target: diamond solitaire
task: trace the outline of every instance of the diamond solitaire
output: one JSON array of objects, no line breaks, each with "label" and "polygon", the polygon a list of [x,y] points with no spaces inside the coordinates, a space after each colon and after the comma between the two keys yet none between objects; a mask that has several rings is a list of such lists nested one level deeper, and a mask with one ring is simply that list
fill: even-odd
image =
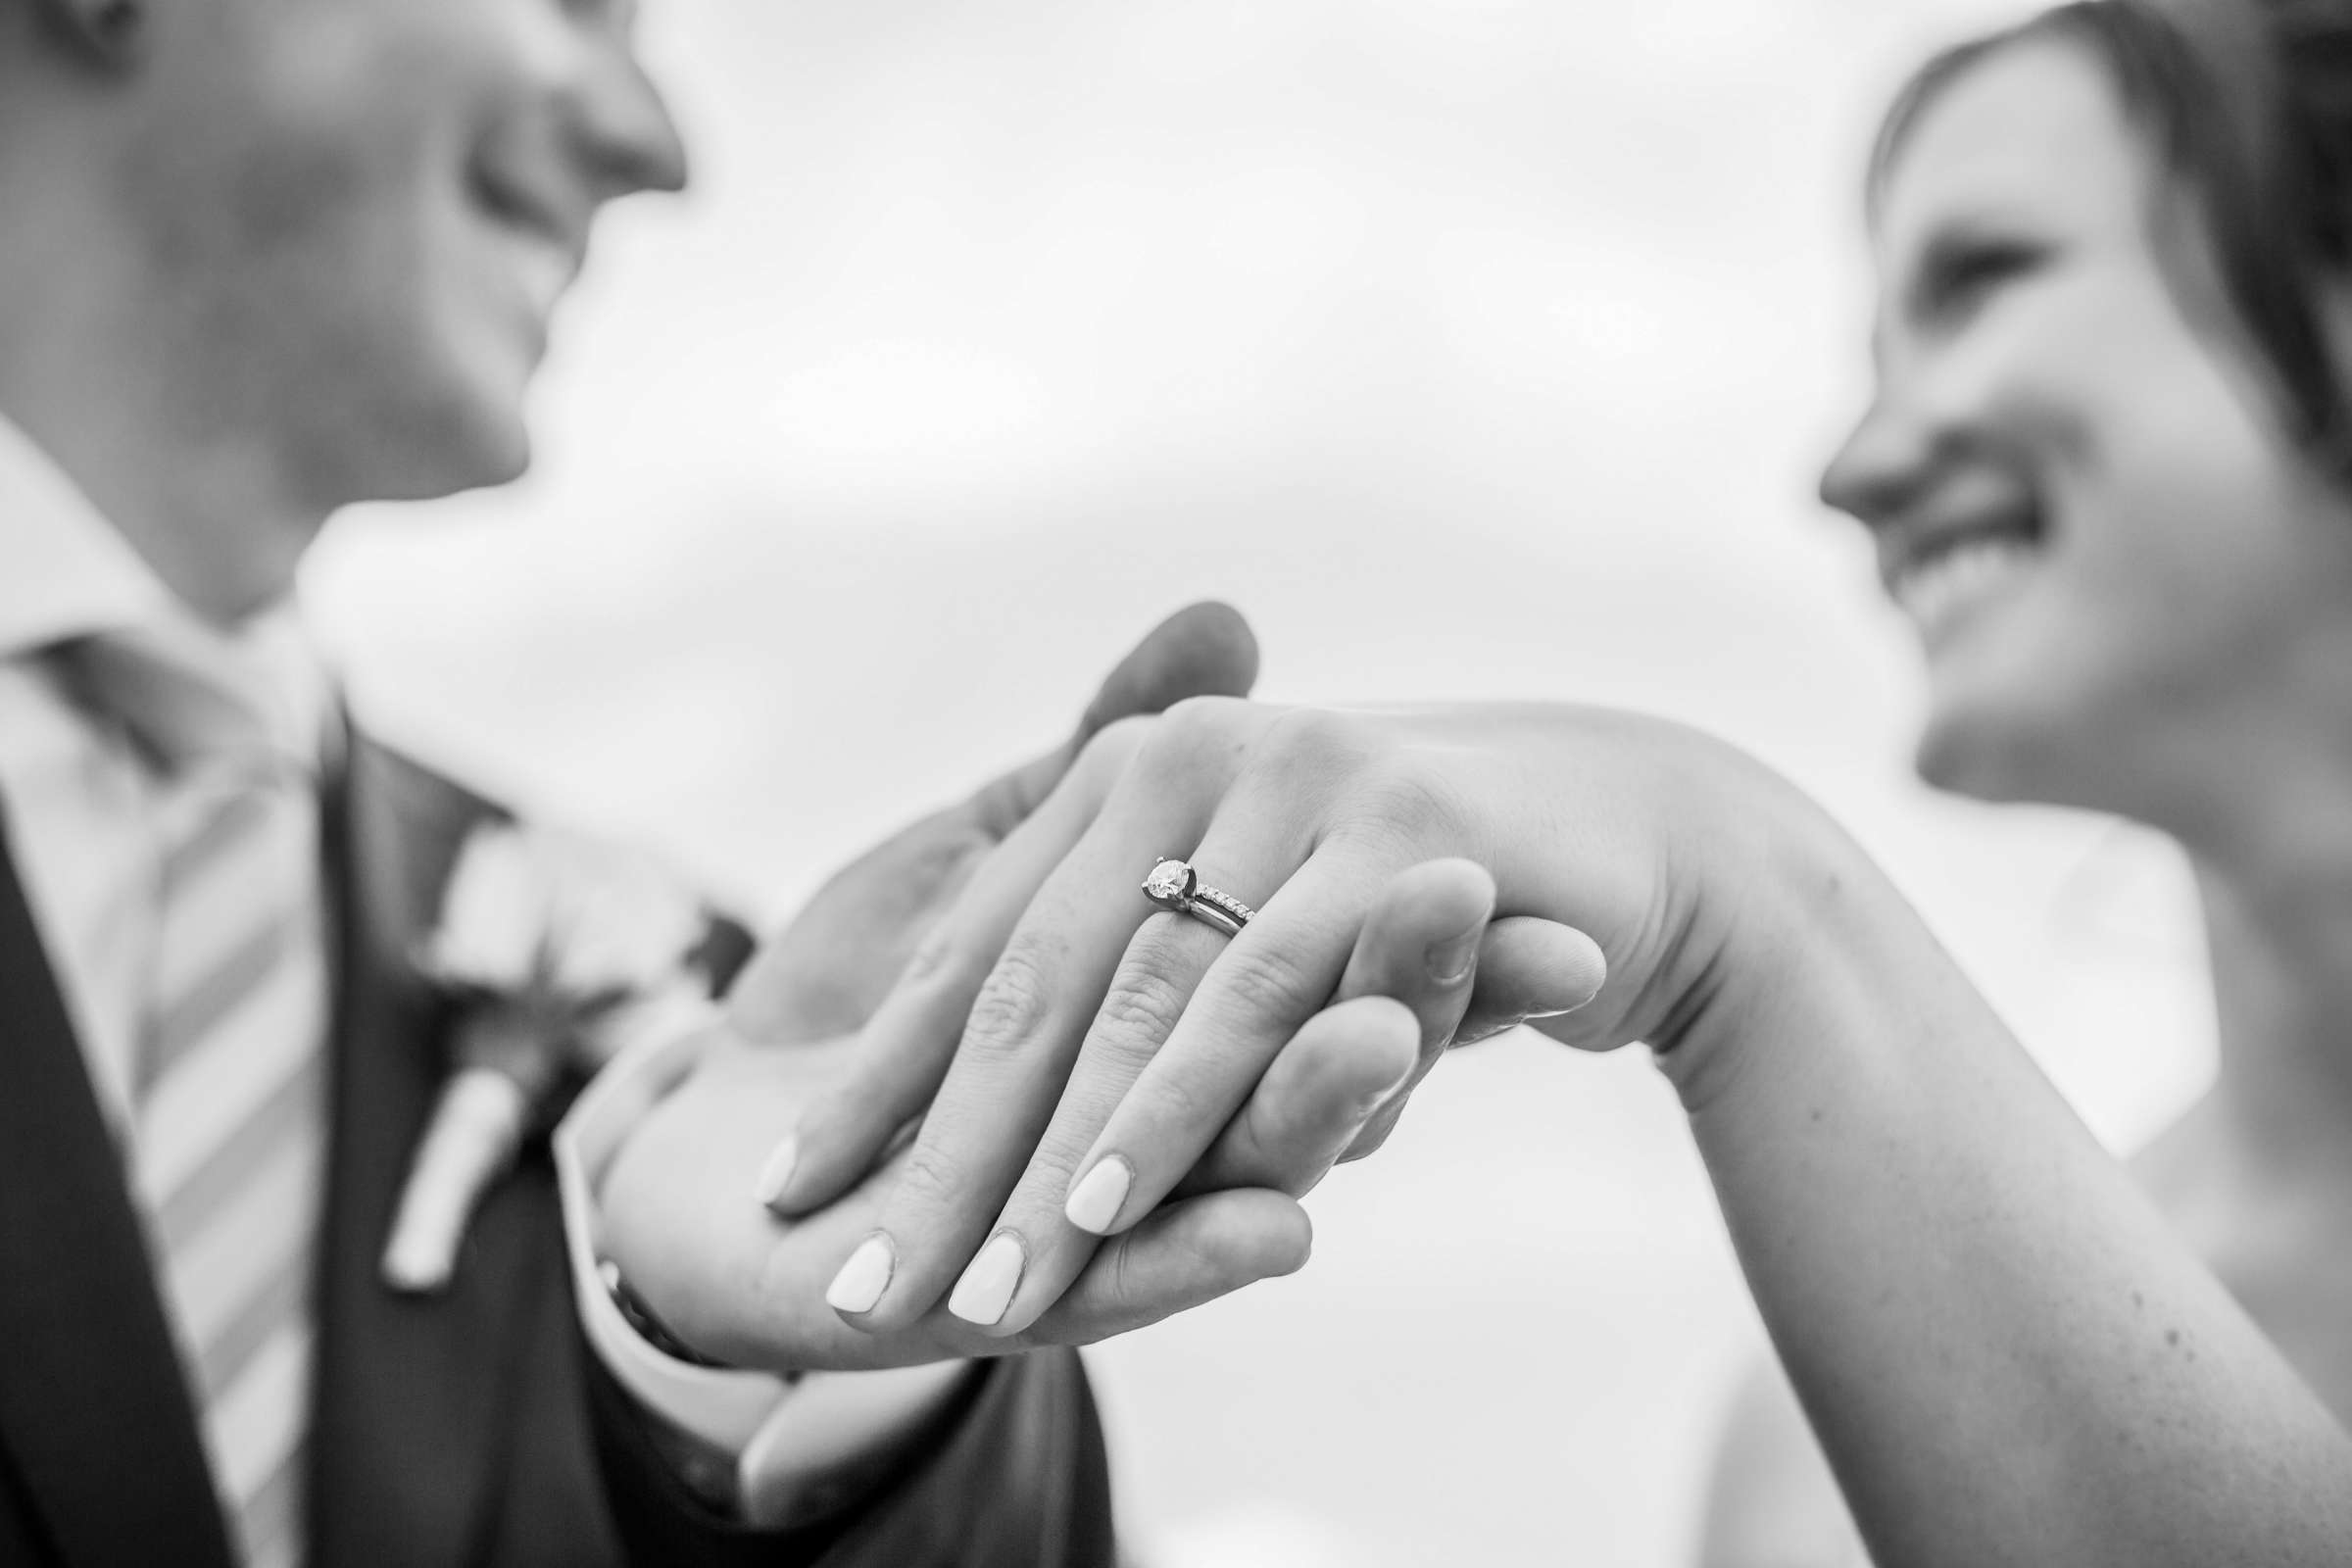
[{"label": "diamond solitaire", "polygon": [[1186,861],[1163,858],[1157,862],[1143,886],[1143,890],[1152,901],[1167,908],[1180,911],[1190,903],[1198,883],[1198,877]]}]

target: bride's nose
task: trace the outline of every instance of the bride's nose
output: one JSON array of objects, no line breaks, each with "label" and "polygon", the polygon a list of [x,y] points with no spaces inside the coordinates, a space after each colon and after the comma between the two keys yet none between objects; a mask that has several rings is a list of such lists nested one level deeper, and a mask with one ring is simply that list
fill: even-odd
[{"label": "bride's nose", "polygon": [[1902,514],[1930,481],[1937,440],[1931,424],[1883,384],[1822,473],[1818,493],[1824,505],[1852,516],[1873,529]]}]

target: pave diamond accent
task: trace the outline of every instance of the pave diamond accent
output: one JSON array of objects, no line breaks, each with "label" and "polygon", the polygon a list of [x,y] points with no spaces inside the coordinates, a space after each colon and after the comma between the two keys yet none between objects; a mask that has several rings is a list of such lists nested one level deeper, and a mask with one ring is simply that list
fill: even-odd
[{"label": "pave diamond accent", "polygon": [[1221,911],[1238,926],[1245,925],[1255,916],[1255,911],[1241,901],[1216,889],[1200,885],[1197,890],[1194,901],[1196,912],[1201,905]]},{"label": "pave diamond accent", "polygon": [[1196,874],[1186,861],[1179,859],[1163,859],[1157,862],[1142,887],[1149,899],[1171,909],[1181,909],[1192,901],[1198,882]]}]

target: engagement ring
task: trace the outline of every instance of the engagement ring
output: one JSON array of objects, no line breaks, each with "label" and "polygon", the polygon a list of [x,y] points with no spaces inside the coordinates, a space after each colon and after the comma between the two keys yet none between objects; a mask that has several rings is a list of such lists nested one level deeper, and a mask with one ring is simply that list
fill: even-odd
[{"label": "engagement ring", "polygon": [[1220,891],[1202,884],[1190,864],[1180,859],[1160,858],[1141,888],[1149,899],[1163,908],[1189,914],[1230,937],[1237,935],[1255,913],[1249,906]]}]

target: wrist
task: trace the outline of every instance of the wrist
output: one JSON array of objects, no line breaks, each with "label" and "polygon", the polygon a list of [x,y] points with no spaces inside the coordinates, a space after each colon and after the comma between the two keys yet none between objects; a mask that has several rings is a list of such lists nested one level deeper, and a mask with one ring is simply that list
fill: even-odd
[{"label": "wrist", "polygon": [[1751,1075],[1758,1055],[1814,1047],[1814,1027],[1848,1012],[1886,975],[1907,966],[1890,948],[1903,943],[1906,930],[1920,933],[1916,917],[1877,866],[1818,805],[1777,774],[1751,763],[1753,777],[1720,798],[1721,830],[1705,839],[1706,864],[1688,879],[1693,893],[1680,932],[1681,970],[1662,1027],[1648,1037],[1688,1112],[1695,1116]]}]

